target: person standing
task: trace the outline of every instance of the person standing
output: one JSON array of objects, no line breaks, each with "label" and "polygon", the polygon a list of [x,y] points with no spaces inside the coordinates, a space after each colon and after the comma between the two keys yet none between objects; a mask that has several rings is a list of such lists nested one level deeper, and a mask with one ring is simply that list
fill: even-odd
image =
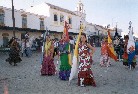
[{"label": "person standing", "polygon": [[50,75],[48,76],[53,75],[54,75],[56,70],[55,71],[54,58],[53,60],[54,47],[53,43],[50,38],[50,35],[48,35],[46,39],[45,47],[43,60],[42,65],[41,71],[41,75]]},{"label": "person standing", "polygon": [[11,66],[13,62],[15,67],[16,65],[17,67],[17,63],[22,61],[21,57],[20,59],[19,50],[18,44],[16,40],[17,39],[13,39],[12,44],[11,42],[10,49],[9,58],[6,59],[6,62],[10,62],[9,63]]},{"label": "person standing", "polygon": [[72,37],[70,40],[70,47],[71,53],[73,53],[74,41]]},{"label": "person standing", "polygon": [[54,44],[54,48],[53,59],[55,55],[56,56],[58,53],[58,42],[54,39],[53,42]]},{"label": "person standing", "polygon": [[61,63],[60,65],[59,78],[62,80],[68,80],[70,76],[71,69],[71,65],[69,63],[69,59],[68,54],[70,53],[69,50],[69,42],[66,35],[63,33],[62,38],[59,43],[59,55]]},{"label": "person standing", "polygon": [[107,38],[105,38],[102,43],[101,46],[101,51],[100,64],[101,68],[102,66],[106,66],[109,67],[111,65],[110,62],[110,58],[108,54],[108,43]]},{"label": "person standing", "polygon": [[26,49],[25,47],[26,52],[26,56],[29,57],[31,56],[31,45],[28,39],[26,41]]},{"label": "person standing", "polygon": [[[86,35],[87,34],[83,33],[81,35],[81,42],[79,44],[79,61],[78,76],[78,85],[84,87],[82,86],[91,85],[95,87],[96,85],[95,80],[94,82],[94,77],[91,69],[92,61],[92,54],[94,53],[94,49],[91,45],[87,43]],[[89,52],[89,49],[93,51]]]},{"label": "person standing", "polygon": [[25,40],[23,38],[21,45],[21,48],[22,58],[25,51]]}]

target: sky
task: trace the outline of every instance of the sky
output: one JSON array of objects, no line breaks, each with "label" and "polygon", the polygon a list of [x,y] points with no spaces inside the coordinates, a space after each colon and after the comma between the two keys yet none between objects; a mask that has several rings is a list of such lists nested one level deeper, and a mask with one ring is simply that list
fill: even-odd
[{"label": "sky", "polygon": [[[86,12],[86,19],[88,22],[100,25],[106,25],[110,24],[111,27],[115,27],[117,23],[118,28],[119,28],[123,30],[123,32],[127,34],[129,32],[128,28],[129,24],[129,21],[133,21],[132,22],[133,31],[138,34],[138,0],[81,0],[84,5],[84,8]],[[14,2],[15,9],[26,9],[31,7],[32,6],[43,3],[44,2],[50,3],[63,8],[71,10],[71,11],[75,11],[77,4],[80,1],[78,0],[13,0]],[[11,8],[11,0],[0,0],[0,6],[4,6],[10,8]]]}]

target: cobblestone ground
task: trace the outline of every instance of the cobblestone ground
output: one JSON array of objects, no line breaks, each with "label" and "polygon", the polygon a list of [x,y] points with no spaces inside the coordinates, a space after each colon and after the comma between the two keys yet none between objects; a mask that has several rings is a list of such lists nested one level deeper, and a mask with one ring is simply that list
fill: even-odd
[{"label": "cobblestone ground", "polygon": [[[23,61],[20,63],[18,63],[18,66],[12,66],[8,64],[5,60],[8,56],[8,55],[4,53],[0,53],[0,94],[4,94],[4,90],[8,92],[8,93],[5,92],[5,94],[52,94],[138,94],[138,67],[137,67],[133,70],[130,71],[128,68],[122,65],[122,62],[116,62],[112,61],[112,66],[107,68],[108,67],[101,67],[99,66],[100,52],[100,48],[96,48],[96,52],[95,52],[93,57],[94,63],[92,66],[92,70],[96,81],[97,87],[88,86],[84,87],[81,87],[77,86],[77,76],[73,79],[70,85],[68,85],[68,81],[63,81],[59,80],[58,75],[52,76],[40,76],[40,53],[38,53],[34,52],[32,57],[29,58],[25,57],[22,58]],[[55,65],[56,63],[56,57],[55,59]]]}]

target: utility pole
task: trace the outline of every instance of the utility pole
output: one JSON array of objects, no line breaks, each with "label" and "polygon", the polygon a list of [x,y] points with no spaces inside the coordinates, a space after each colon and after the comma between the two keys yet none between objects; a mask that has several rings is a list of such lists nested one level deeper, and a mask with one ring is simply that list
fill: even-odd
[{"label": "utility pole", "polygon": [[14,13],[14,9],[13,0],[11,0],[12,2],[12,14],[13,26],[13,36],[15,39],[15,20]]}]

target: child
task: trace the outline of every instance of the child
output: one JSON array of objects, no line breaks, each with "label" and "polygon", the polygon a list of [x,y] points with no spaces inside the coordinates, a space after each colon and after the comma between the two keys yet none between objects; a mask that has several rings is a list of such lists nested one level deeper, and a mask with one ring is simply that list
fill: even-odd
[{"label": "child", "polygon": [[101,45],[101,55],[100,62],[100,66],[105,66],[109,67],[111,65],[110,62],[110,57],[108,55],[108,44],[107,39],[104,39]]}]

